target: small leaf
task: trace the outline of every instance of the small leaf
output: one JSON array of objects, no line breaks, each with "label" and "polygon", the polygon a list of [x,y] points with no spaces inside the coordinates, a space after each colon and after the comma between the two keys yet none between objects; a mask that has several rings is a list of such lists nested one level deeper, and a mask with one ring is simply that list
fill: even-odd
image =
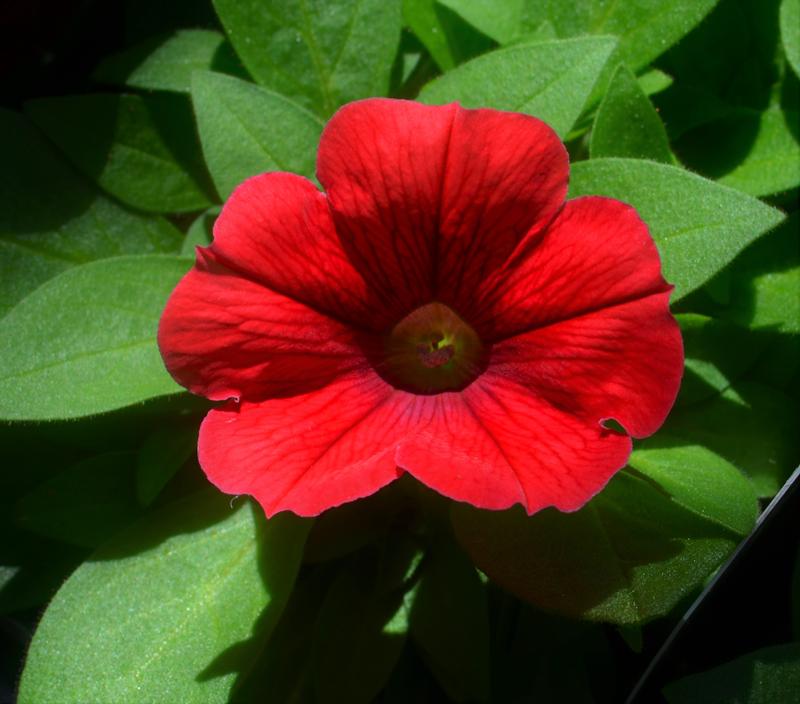
[{"label": "small leaf", "polygon": [[152,255],[114,258],[77,266],[50,280],[22,301],[0,321],[0,419],[35,420],[72,418],[104,412],[148,399],[182,391],[164,369],[156,344],[157,324],[168,295],[191,265],[191,260],[176,257]]},{"label": "small leaf", "polygon": [[746,535],[753,529],[759,508],[757,498],[751,483],[736,467],[706,448],[695,445],[677,445],[648,449],[645,442],[645,449],[635,449],[629,460],[630,466],[656,483],[669,494],[677,504],[740,535]]},{"label": "small leaf", "polygon": [[687,676],[667,686],[663,692],[669,704],[765,704],[790,703],[800,701],[800,643],[790,643],[757,650],[708,671]]},{"label": "small leaf", "polygon": [[648,96],[656,94],[666,89],[673,84],[673,78],[659,69],[650,69],[636,78],[643,92]]},{"label": "small leaf", "polygon": [[115,533],[132,522],[141,513],[135,498],[135,480],[136,454],[128,452],[113,452],[90,458],[66,468],[22,498],[17,505],[16,518],[21,526],[38,534],[80,546],[94,548],[105,542]]},{"label": "small leaf", "polygon": [[3,155],[0,165],[0,317],[41,283],[76,265],[99,259],[129,254],[144,254],[178,251],[181,233],[162,218],[134,214],[101,195],[58,157],[39,134],[19,114],[0,109],[0,151]]},{"label": "small leaf", "polygon": [[171,95],[149,96],[119,95],[103,94],[69,96],[36,100],[26,104],[26,111],[33,120],[66,155],[75,166],[109,193],[130,206],[152,212],[181,212],[201,209],[209,206],[211,197],[206,184],[188,103],[183,96]]},{"label": "small leaf", "polygon": [[216,207],[210,209],[198,216],[188,229],[182,245],[180,255],[192,258],[195,254],[196,246],[205,247],[212,243],[213,235],[213,226],[220,212],[220,208]]},{"label": "small leaf", "polygon": [[147,40],[120,53],[106,57],[92,75],[97,81],[149,90],[158,90],[188,93],[191,88],[191,74],[197,70],[215,70],[223,72],[234,72],[236,68],[233,59],[233,52],[222,34],[216,31],[200,29],[184,29],[171,35]]},{"label": "small leaf", "polygon": [[289,171],[313,178],[317,146],[323,125],[321,121],[309,112],[285,97],[249,83],[219,74],[199,72],[194,75],[192,94],[204,154],[214,182],[223,198],[227,198],[236,186],[249,177],[267,171]]},{"label": "small leaf", "polygon": [[490,641],[488,608],[486,591],[473,565],[457,547],[450,542],[439,538],[431,547],[427,554],[410,616],[411,634],[434,675],[451,700],[458,702],[488,701],[490,697]]},{"label": "small leaf", "polygon": [[400,39],[401,15],[400,0],[329,0],[324,3],[286,2],[279,0],[214,0],[214,6],[230,40],[251,75],[261,84],[284,95],[325,118],[346,102],[370,96],[387,94],[391,70]]},{"label": "small leaf", "polygon": [[226,703],[235,676],[233,672],[211,678],[203,674],[218,654],[247,638],[263,609],[274,626],[294,584],[308,523],[286,513],[266,523],[258,510],[246,501],[233,513],[227,498],[216,494],[196,496],[168,507],[138,524],[96,553],[92,560],[83,564],[64,585],[46,611],[35,634],[20,682],[19,704],[85,704],[89,702],[176,702],[203,704]]},{"label": "small leaf", "polygon": [[453,504],[452,517],[456,535],[479,569],[501,586],[538,607],[574,617],[620,624],[638,624],[669,613],[682,598],[700,586],[736,545],[737,535],[684,509],[644,480],[622,471],[591,502],[575,513],[562,513],[550,507],[528,518],[519,507],[503,512],[481,511],[463,504]]},{"label": "small leaf", "polygon": [[780,26],[781,38],[786,55],[789,62],[796,75],[800,78],[800,0],[782,0],[780,8]]},{"label": "small leaf", "polygon": [[719,185],[676,167],[641,160],[610,158],[577,162],[572,165],[570,189],[570,197],[595,194],[619,199],[635,207],[648,226],[658,246],[666,279],[676,286],[672,299],[676,301],[704,283],[724,267],[748,244],[780,223],[784,217],[779,211],[735,190]]},{"label": "small leaf", "polygon": [[648,159],[665,163],[674,163],[665,129],[658,115],[634,76],[624,65],[620,64],[616,70],[596,115],[590,143],[590,153],[592,158],[605,157],[628,157]]},{"label": "small leaf", "polygon": [[420,100],[430,104],[442,104],[458,100],[466,107],[489,107],[532,114],[550,124],[562,137],[569,132],[582,111],[605,64],[615,47],[615,39],[606,37],[589,37],[577,39],[518,44],[483,55],[449,72],[425,86],[420,94]]}]

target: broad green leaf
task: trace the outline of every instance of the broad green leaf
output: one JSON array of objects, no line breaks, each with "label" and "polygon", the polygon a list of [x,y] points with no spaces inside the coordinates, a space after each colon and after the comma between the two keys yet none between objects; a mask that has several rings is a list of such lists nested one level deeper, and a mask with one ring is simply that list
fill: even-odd
[{"label": "broad green leaf", "polygon": [[679,405],[694,403],[711,397],[725,390],[746,371],[752,366],[768,342],[765,338],[741,326],[702,315],[692,314],[680,314],[676,316],[680,325],[684,343],[685,359],[685,369],[678,400]]},{"label": "broad green leaf", "polygon": [[54,153],[39,134],[19,114],[0,109],[0,151],[4,155],[0,162],[0,317],[41,283],[73,266],[98,259],[136,253],[176,252],[180,245],[180,232],[161,218],[133,214],[98,193]]},{"label": "broad green leaf", "polygon": [[740,109],[719,120],[713,121],[683,136],[676,148],[689,166],[722,183],[755,196],[765,196],[800,186],[800,140],[797,135],[797,126],[800,122],[800,113],[775,105],[762,112]]},{"label": "broad green leaf", "polygon": [[590,150],[591,158],[606,157],[627,157],[647,159],[667,163],[674,163],[665,129],[658,115],[634,76],[622,63],[616,70],[596,115],[591,137]]},{"label": "broad green leaf", "polygon": [[322,605],[317,623],[312,656],[316,701],[321,704],[345,702],[352,704],[368,704],[386,683],[402,651],[407,636],[409,603],[414,595],[412,575],[420,557],[413,545],[402,544],[390,546],[377,566],[369,558],[358,559],[340,571],[330,588]]},{"label": "broad green leaf", "polygon": [[191,265],[191,260],[177,257],[152,255],[112,258],[75,267],[50,280],[22,301],[0,321],[0,418],[10,420],[38,420],[79,417],[108,411],[148,399],[182,391],[165,370],[156,345],[156,334],[159,317],[169,294]]},{"label": "broad green leaf", "polygon": [[683,507],[740,535],[746,535],[753,529],[758,512],[758,501],[751,483],[738,469],[718,455],[700,445],[677,445],[650,449],[635,449],[629,460],[629,465],[667,491],[675,502]]},{"label": "broad green leaf", "polygon": [[150,212],[179,212],[197,210],[207,207],[212,197],[206,184],[188,101],[184,96],[164,94],[144,97],[109,93],[41,99],[26,104],[26,111],[33,120],[66,155],[75,166],[109,193],[130,206]]},{"label": "broad green leaf", "polygon": [[122,85],[148,90],[160,90],[187,93],[191,90],[191,74],[197,70],[215,70],[228,73],[236,70],[232,57],[233,52],[222,34],[213,30],[185,29],[165,37],[156,37],[105,59],[94,72],[93,77],[100,82]]},{"label": "broad green leaf", "polygon": [[97,552],[72,575],[49,606],[34,636],[20,684],[19,704],[85,704],[89,702],[173,702],[209,704],[226,702],[236,673],[218,673],[214,665],[220,654],[248,639],[260,614],[266,634],[278,619],[294,583],[309,522],[285,513],[265,523],[260,510],[247,501],[232,512],[228,498],[215,493],[187,499],[143,520]]},{"label": "broad green leaf", "polygon": [[605,489],[584,507],[575,513],[562,513],[550,507],[528,518],[519,507],[503,512],[481,511],[463,504],[454,504],[452,515],[456,535],[477,566],[499,585],[541,608],[574,617],[623,624],[641,623],[668,613],[683,597],[698,588],[734,547],[739,536],[683,508],[646,481],[624,472],[615,476]]},{"label": "broad green leaf", "polygon": [[331,0],[310,3],[304,0],[214,0],[214,6],[233,46],[252,76],[261,84],[288,97],[326,118],[344,103],[361,98],[387,94],[391,69],[398,46],[402,21],[400,0]]},{"label": "broad green leaf", "polygon": [[781,222],[784,216],[779,211],[735,190],[719,185],[676,167],[641,160],[610,158],[573,163],[571,172],[570,197],[595,194],[615,198],[634,206],[647,224],[660,252],[665,278],[675,285],[673,301],[678,300],[707,281],[730,262],[748,244]]},{"label": "broad green leaf", "polygon": [[136,498],[135,486],[136,454],[129,452],[114,452],[97,456],[67,467],[23,497],[17,505],[16,518],[19,525],[41,535],[85,547],[94,548],[105,542],[115,533],[132,522],[140,513]]},{"label": "broad green leaf", "polygon": [[220,208],[212,208],[198,216],[188,229],[182,245],[180,255],[192,258],[195,254],[196,246],[205,247],[211,244],[213,237],[213,226],[220,212]]},{"label": "broad green leaf", "polygon": [[420,100],[434,105],[457,101],[466,107],[489,107],[532,114],[550,124],[562,138],[568,133],[581,113],[605,63],[615,48],[615,39],[606,37],[590,37],[576,39],[519,44],[483,55],[432,81],[420,92]]},{"label": "broad green leaf", "polygon": [[716,6],[717,0],[575,0],[569,3],[558,0],[523,0],[522,20],[523,27],[534,28],[546,19],[555,26],[559,36],[566,37],[589,34],[613,35],[619,37],[620,58],[632,69],[637,71],[648,64],[693,29]]},{"label": "broad green leaf", "polygon": [[786,56],[796,75],[800,78],[800,0],[782,0],[780,8],[780,26],[781,38]]},{"label": "broad green leaf", "polygon": [[519,35],[521,27],[521,17],[524,0],[498,0],[488,3],[483,0],[437,0],[443,5],[450,8],[479,30],[501,44],[508,43]]},{"label": "broad green leaf", "polygon": [[796,704],[800,698],[800,643],[790,643],[768,647],[754,651],[706,672],[692,674],[668,685],[663,692],[669,704]]},{"label": "broad green leaf", "polygon": [[670,415],[661,431],[647,442],[649,447],[657,447],[663,438],[678,439],[684,442],[705,447],[724,458],[749,476],[759,498],[769,497],[775,494],[798,463],[800,456],[800,438],[796,432],[800,424],[800,413],[797,402],[780,391],[757,383],[741,380],[721,394],[707,401],[676,409]]},{"label": "broad green leaf", "polygon": [[153,502],[167,483],[186,461],[196,455],[198,432],[196,421],[189,424],[174,423],[166,427],[160,427],[148,436],[139,451],[136,460],[135,492],[140,504],[146,506]]},{"label": "broad green leaf", "polygon": [[410,615],[411,633],[430,669],[452,701],[459,702],[489,701],[490,695],[490,641],[488,608],[486,591],[473,565],[459,549],[449,541],[436,540],[426,555],[421,577]]},{"label": "broad green leaf", "polygon": [[313,178],[317,146],[323,125],[317,117],[282,95],[232,77],[206,72],[194,73],[192,88],[192,96],[204,155],[216,187],[222,197],[227,198],[236,186],[249,177],[267,171],[289,171]]}]

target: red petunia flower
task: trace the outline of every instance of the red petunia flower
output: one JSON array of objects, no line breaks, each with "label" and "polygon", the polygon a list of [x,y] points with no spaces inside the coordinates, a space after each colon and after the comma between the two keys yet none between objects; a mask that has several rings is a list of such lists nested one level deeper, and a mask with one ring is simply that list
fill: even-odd
[{"label": "red petunia flower", "polygon": [[583,506],[628,461],[631,437],[603,426],[613,418],[635,438],[650,435],[662,424],[675,399],[683,367],[682,338],[667,305],[671,287],[662,278],[658,253],[645,225],[632,207],[608,198],[584,197],[566,202],[568,155],[552,129],[529,115],[374,98],[346,105],[331,119],[320,140],[317,174],[325,193],[308,180],[288,173],[268,173],[249,179],[234,192],[216,222],[213,245],[198,251],[196,263],[170,297],[159,328],[159,345],[167,367],[177,381],[195,393],[225,403],[207,413],[199,434],[199,461],[211,481],[225,492],[254,495],[269,516],[285,509],[305,516],[371,494],[405,472],[444,495],[482,508],[501,509],[520,502],[530,514],[550,504],[567,511]]}]

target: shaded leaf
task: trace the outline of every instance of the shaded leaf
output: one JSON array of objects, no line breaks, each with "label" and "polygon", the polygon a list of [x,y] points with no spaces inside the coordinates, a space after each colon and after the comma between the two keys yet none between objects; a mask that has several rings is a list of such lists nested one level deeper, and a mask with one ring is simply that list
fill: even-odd
[{"label": "shaded leaf", "polygon": [[220,208],[215,207],[208,210],[197,217],[188,229],[182,245],[180,255],[192,258],[195,254],[196,246],[205,247],[212,243],[213,235],[213,226],[220,212]]},{"label": "shaded leaf", "polygon": [[176,423],[157,429],[149,435],[140,449],[136,458],[135,486],[137,499],[142,506],[146,506],[153,502],[167,483],[186,461],[196,455],[198,428],[193,420],[190,425]]},{"label": "shaded leaf", "polygon": [[168,295],[191,265],[191,260],[168,256],[149,255],[112,258],[75,267],[50,280],[18,304],[0,323],[0,418],[37,420],[78,417],[108,411],[155,397],[180,392],[181,388],[167,374],[156,345],[157,324]]},{"label": "shaded leaf", "polygon": [[780,8],[780,28],[782,41],[787,58],[795,73],[800,78],[800,0],[782,0]]}]

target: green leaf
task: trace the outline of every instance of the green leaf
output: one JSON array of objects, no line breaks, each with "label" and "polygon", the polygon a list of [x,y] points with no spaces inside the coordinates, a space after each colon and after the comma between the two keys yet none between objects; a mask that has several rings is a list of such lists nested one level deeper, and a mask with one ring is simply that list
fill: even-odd
[{"label": "green leaf", "polygon": [[523,27],[534,28],[546,19],[555,26],[559,36],[565,37],[589,34],[605,34],[619,37],[620,59],[636,72],[648,64],[687,34],[714,8],[718,0],[620,0],[614,3],[603,0],[575,0],[571,2],[541,2],[537,0],[523,0]]},{"label": "green leaf", "polygon": [[781,222],[784,216],[777,210],[735,190],[719,185],[676,167],[641,160],[610,158],[573,163],[571,172],[570,197],[596,194],[615,198],[634,206],[647,224],[658,246],[666,279],[675,285],[673,301],[678,300],[704,283],[724,267],[748,244]]},{"label": "green leaf", "polygon": [[437,0],[443,5],[450,8],[479,30],[499,43],[504,44],[510,42],[520,34],[522,9],[524,0],[496,0],[490,3],[480,0]]},{"label": "green leaf", "polygon": [[135,479],[136,495],[140,504],[146,506],[153,502],[167,483],[183,464],[196,454],[198,431],[197,424],[193,420],[190,425],[182,425],[174,424],[157,429],[148,436],[139,451],[136,461],[136,475]]},{"label": "green leaf", "polygon": [[456,702],[488,701],[490,697],[490,643],[489,620],[486,590],[472,564],[452,542],[440,539],[435,541],[426,555],[421,577],[410,615],[411,634],[429,667],[450,699]]},{"label": "green leaf", "polygon": [[782,0],[780,8],[780,26],[781,38],[787,58],[796,75],[800,78],[800,0]]},{"label": "green leaf", "polygon": [[195,257],[196,246],[205,247],[211,244],[213,237],[213,226],[221,210],[220,208],[216,207],[210,209],[198,216],[188,229],[181,248],[180,256]]},{"label": "green leaf", "polygon": [[0,151],[3,155],[0,165],[0,317],[38,285],[73,266],[97,259],[137,253],[176,252],[180,245],[180,232],[161,218],[133,214],[99,194],[54,153],[38,133],[19,114],[0,109]]},{"label": "green leaf", "polygon": [[216,31],[199,29],[184,29],[170,35],[147,40],[129,49],[104,59],[92,75],[97,81],[149,90],[158,90],[188,93],[191,88],[191,74],[197,70],[215,70],[223,72],[236,72],[232,50],[222,34]]},{"label": "green leaf", "polygon": [[648,96],[656,94],[668,88],[673,82],[672,77],[658,69],[650,69],[636,78],[643,92]]},{"label": "green leaf", "polygon": [[627,157],[647,159],[667,163],[674,163],[666,132],[658,115],[634,76],[622,63],[616,70],[596,115],[590,143],[590,153],[592,158],[605,157]]},{"label": "green leaf", "polygon": [[701,446],[676,444],[672,446],[649,449],[635,449],[629,460],[630,466],[653,481],[668,493],[677,504],[740,535],[746,535],[752,530],[759,511],[757,498],[751,483],[738,469],[718,455]]},{"label": "green leaf", "polygon": [[152,255],[122,257],[98,261],[75,267],[50,280],[22,301],[0,321],[0,419],[37,420],[78,417],[108,411],[148,399],[182,391],[165,370],[156,345],[157,323],[168,296],[192,262],[178,257]]},{"label": "green leaf", "polygon": [[452,516],[456,535],[478,568],[502,587],[541,608],[574,617],[620,624],[641,623],[666,614],[687,594],[699,587],[735,546],[738,536],[684,509],[646,481],[622,471],[592,501],[576,513],[562,513],[550,507],[528,518],[519,507],[503,512],[481,511],[463,504],[453,504]]},{"label": "green leaf", "polygon": [[226,702],[235,674],[211,675],[207,669],[218,654],[247,638],[263,608],[273,625],[283,608],[295,580],[308,523],[286,513],[265,523],[259,510],[246,501],[235,511],[230,510],[228,498],[215,493],[188,499],[146,519],[97,552],[72,575],[49,606],[35,634],[20,683],[19,704],[85,704],[89,702],[175,702],[207,704]]},{"label": "green leaf", "polygon": [[219,74],[198,71],[193,78],[192,96],[204,155],[216,187],[222,197],[227,198],[236,186],[249,177],[267,171],[289,171],[313,178],[317,146],[323,125],[317,117],[285,97],[247,82]]},{"label": "green leaf", "polygon": [[726,389],[753,365],[767,343],[767,339],[743,327],[702,315],[690,314],[680,314],[676,316],[680,325],[684,343],[685,359],[685,370],[679,396],[679,405],[694,403],[709,398]]},{"label": "green leaf", "polygon": [[26,104],[26,111],[33,120],[66,155],[75,166],[109,193],[129,205],[142,210],[154,212],[182,212],[202,209],[208,206],[212,197],[208,190],[196,140],[189,104],[184,96],[166,94],[146,96],[103,94],[69,96],[36,100]]},{"label": "green leaf", "polygon": [[411,574],[419,560],[419,555],[413,546],[403,543],[390,547],[384,562],[376,567],[373,560],[366,558],[355,561],[339,572],[324,601],[318,619],[312,656],[316,700],[319,704],[346,702],[350,704],[369,704],[386,683],[399,658],[406,639],[409,603],[413,596]]},{"label": "green leaf", "polygon": [[402,22],[400,0],[331,0],[324,3],[308,3],[302,0],[214,0],[214,6],[232,44],[252,76],[261,84],[286,96],[326,118],[344,103],[361,98],[387,94],[391,70],[398,47]]},{"label": "green leaf", "polygon": [[690,675],[668,685],[663,692],[670,704],[770,704],[798,702],[800,689],[800,643],[790,643],[757,650],[706,672]]},{"label": "green leaf", "polygon": [[795,466],[800,455],[800,439],[796,431],[800,423],[800,414],[796,401],[777,390],[757,383],[741,380],[721,394],[709,400],[674,410],[659,433],[648,440],[648,447],[656,447],[664,438],[679,439],[687,444],[696,444],[707,448],[730,462],[749,476],[758,496],[762,498],[775,495]]},{"label": "green leaf", "polygon": [[569,132],[579,116],[605,64],[615,47],[615,39],[604,37],[590,37],[577,39],[520,44],[488,53],[475,59],[436,79],[423,88],[419,97],[424,102],[437,105],[459,100],[465,107],[489,107],[532,114],[550,124],[562,138]]},{"label": "green leaf", "polygon": [[16,518],[19,525],[36,533],[76,545],[93,548],[105,542],[115,533],[132,522],[140,513],[135,494],[136,454],[128,452],[113,452],[90,458],[66,468],[22,498],[17,505]]},{"label": "green leaf", "polygon": [[740,109],[719,120],[711,122],[683,136],[676,148],[689,166],[724,184],[756,196],[765,196],[800,186],[800,146],[796,125],[800,124],[800,113],[775,105],[762,112]]}]

